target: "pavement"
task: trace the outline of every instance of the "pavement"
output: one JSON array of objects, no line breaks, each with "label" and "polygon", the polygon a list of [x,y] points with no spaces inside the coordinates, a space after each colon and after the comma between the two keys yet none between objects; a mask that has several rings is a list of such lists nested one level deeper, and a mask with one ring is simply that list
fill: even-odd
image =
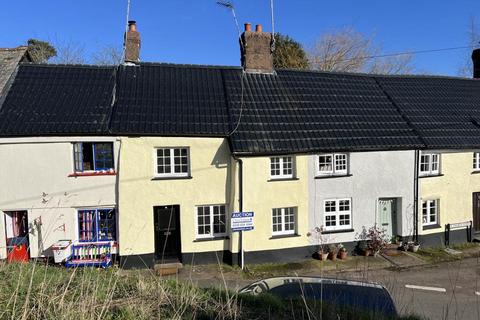
[{"label": "pavement", "polygon": [[349,257],[347,261],[307,262],[287,265],[247,266],[250,272],[243,272],[237,268],[225,266],[185,266],[177,276],[179,280],[191,282],[202,287],[214,287],[224,289],[237,290],[259,279],[273,276],[292,275],[313,276],[376,282],[385,286],[391,294],[396,304],[398,311],[403,315],[415,314],[426,319],[480,319],[480,245],[462,250],[462,254],[448,253],[443,254],[452,257],[451,261],[439,261],[425,258],[420,255],[407,252],[387,252],[380,256],[374,257]]}]

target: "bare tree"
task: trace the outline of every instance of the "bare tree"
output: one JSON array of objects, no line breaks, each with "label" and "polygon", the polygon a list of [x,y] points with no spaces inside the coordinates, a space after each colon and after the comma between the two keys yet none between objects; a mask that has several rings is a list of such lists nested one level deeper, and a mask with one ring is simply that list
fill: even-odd
[{"label": "bare tree", "polygon": [[381,46],[374,44],[374,36],[367,36],[350,28],[343,29],[323,34],[314,44],[309,53],[310,67],[315,70],[351,72],[358,72],[384,74],[398,74],[413,73],[412,54],[405,54],[397,56],[382,57],[378,57],[381,53]]},{"label": "bare tree", "polygon": [[84,64],[86,61],[84,51],[84,46],[79,43],[71,41],[57,41],[54,46],[55,46],[57,52],[57,56],[48,61],[52,63],[63,64]]},{"label": "bare tree", "polygon": [[[480,31],[478,25],[474,16],[471,16],[469,20],[467,33],[468,39],[468,45],[472,48],[478,47],[480,42]],[[458,76],[471,77],[473,74],[473,65],[470,57],[471,53],[471,49],[469,48],[462,54],[468,57],[465,61],[461,63],[460,67],[458,69]]]},{"label": "bare tree", "polygon": [[114,45],[106,45],[97,52],[95,52],[92,56],[92,63],[98,65],[116,65],[122,63],[123,57],[123,55],[122,48]]}]

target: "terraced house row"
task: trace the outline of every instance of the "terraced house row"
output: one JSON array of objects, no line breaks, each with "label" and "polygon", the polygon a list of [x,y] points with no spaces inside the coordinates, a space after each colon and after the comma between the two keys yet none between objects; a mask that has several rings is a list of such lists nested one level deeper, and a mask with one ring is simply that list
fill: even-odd
[{"label": "terraced house row", "polygon": [[[247,263],[296,260],[311,256],[316,244],[307,235],[314,227],[323,226],[330,242],[346,244],[351,249],[364,229],[376,225],[386,229],[389,235],[417,239],[425,246],[468,241],[465,228],[454,229],[456,224],[473,221],[473,233],[480,231],[480,80],[431,76],[384,76],[273,69],[269,33],[246,30],[242,36],[241,67],[230,67],[139,63],[137,45],[127,45],[127,63],[117,66],[20,64],[10,69],[0,102],[0,258],[5,258],[13,239],[23,238],[28,242],[30,258],[52,256],[52,246],[61,239],[86,244],[109,243],[123,267],[149,267],[159,261],[177,260],[185,263],[236,262],[239,254],[239,235],[231,232],[229,220],[232,212],[254,211],[255,229],[244,233],[242,243]],[[479,68],[478,51],[473,52],[474,63]],[[444,233],[450,223],[452,231]]]}]

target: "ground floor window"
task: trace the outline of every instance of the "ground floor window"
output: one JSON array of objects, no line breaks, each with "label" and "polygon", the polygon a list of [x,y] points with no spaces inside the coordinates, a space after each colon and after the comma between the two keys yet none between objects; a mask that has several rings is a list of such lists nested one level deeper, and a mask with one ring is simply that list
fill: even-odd
[{"label": "ground floor window", "polygon": [[116,210],[111,208],[108,209],[98,209],[78,210],[78,223],[79,239],[81,242],[100,241],[116,241]]},{"label": "ground floor window", "polygon": [[272,209],[272,235],[286,235],[295,233],[296,209],[295,207],[288,207],[286,208],[276,208]]},{"label": "ground floor window", "polygon": [[326,231],[330,231],[350,229],[352,228],[352,218],[351,203],[351,199],[346,198],[344,199],[329,199],[324,201],[324,227]]},{"label": "ground floor window", "polygon": [[423,226],[436,225],[438,224],[439,204],[439,201],[440,200],[437,199],[433,200],[428,200],[422,201],[422,222]]},{"label": "ground floor window", "polygon": [[205,238],[212,237],[225,236],[227,231],[226,222],[226,205],[203,205],[201,206],[197,206],[197,238]]}]

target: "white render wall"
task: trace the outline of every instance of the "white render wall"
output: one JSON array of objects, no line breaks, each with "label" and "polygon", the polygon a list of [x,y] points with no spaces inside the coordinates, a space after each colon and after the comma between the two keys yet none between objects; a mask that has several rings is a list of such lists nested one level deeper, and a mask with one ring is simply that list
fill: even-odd
[{"label": "white render wall", "polygon": [[349,172],[352,176],[315,179],[316,171],[315,156],[311,156],[309,160],[309,202],[309,219],[311,230],[316,226],[324,225],[324,200],[337,198],[351,198],[352,204],[352,220],[353,232],[335,233],[327,235],[329,242],[351,242],[357,240],[358,235],[362,232],[362,227],[369,228],[377,222],[378,198],[402,198],[397,211],[397,231],[399,235],[411,235],[413,231],[414,183],[414,159],[415,151],[404,151],[358,152],[349,154]]},{"label": "white render wall", "polygon": [[[28,210],[30,254],[32,258],[51,254],[50,248],[52,244],[59,240],[65,239],[78,240],[76,209],[94,207],[116,207],[116,176],[99,176],[69,177],[74,171],[72,142],[94,142],[109,141],[114,142],[115,158],[115,166],[117,166],[120,142],[113,137],[57,137],[43,138],[6,138],[0,139],[0,259],[6,258],[5,211]],[[41,227],[37,225],[41,220]]]}]

